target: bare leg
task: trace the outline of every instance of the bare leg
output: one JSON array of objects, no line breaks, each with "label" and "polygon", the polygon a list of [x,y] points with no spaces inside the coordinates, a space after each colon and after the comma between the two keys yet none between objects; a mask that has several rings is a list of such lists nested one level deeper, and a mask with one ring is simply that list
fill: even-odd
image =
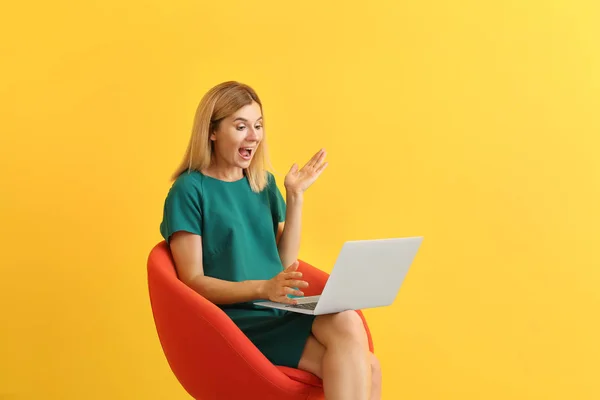
[{"label": "bare leg", "polygon": [[322,360],[326,350],[324,346],[311,334],[308,339],[301,357],[298,367],[300,369],[311,373],[322,379],[323,376],[322,371]]},{"label": "bare leg", "polygon": [[[318,316],[313,325],[313,333],[306,346],[305,351],[300,361],[299,368],[309,371],[322,378],[326,400],[368,400],[372,392],[372,371],[373,364],[363,323],[357,313],[353,311],[348,311],[337,314]],[[319,367],[319,357],[321,362]]]},{"label": "bare leg", "polygon": [[382,373],[380,364],[378,360],[375,355],[371,353],[370,357],[372,376],[371,391],[370,400],[381,400],[382,390]]},{"label": "bare leg", "polygon": [[[301,358],[298,368],[312,373],[320,378],[323,378],[322,369],[322,362],[326,349],[321,343],[317,341],[315,337],[311,335],[308,340]],[[371,367],[371,391],[370,400],[381,400],[382,390],[382,374],[380,364],[374,353],[370,355]]]}]

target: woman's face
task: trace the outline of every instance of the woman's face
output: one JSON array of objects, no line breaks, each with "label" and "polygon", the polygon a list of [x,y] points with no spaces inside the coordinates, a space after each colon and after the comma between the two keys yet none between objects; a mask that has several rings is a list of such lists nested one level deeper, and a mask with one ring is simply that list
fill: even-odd
[{"label": "woman's face", "polygon": [[263,137],[262,117],[261,108],[256,102],[255,102],[241,108],[233,114],[223,119],[220,123],[216,131],[212,133],[210,138],[214,144],[215,155],[219,164],[231,167],[238,167],[244,169],[249,167],[256,151]]}]

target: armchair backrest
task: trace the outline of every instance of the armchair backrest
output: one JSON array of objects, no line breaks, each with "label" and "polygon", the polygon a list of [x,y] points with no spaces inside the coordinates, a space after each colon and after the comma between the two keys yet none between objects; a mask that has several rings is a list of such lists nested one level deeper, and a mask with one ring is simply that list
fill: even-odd
[{"label": "armchair backrest", "polygon": [[174,263],[167,242],[162,242],[153,248],[148,259],[148,283],[150,300],[154,319],[161,346],[172,371],[184,388],[195,397],[200,397],[198,392],[215,393],[222,382],[222,377],[215,367],[215,363],[219,363],[221,347],[214,344],[223,342],[223,332],[231,331],[235,332],[235,325],[219,308],[198,294],[178,279]]},{"label": "armchair backrest", "polygon": [[195,398],[210,398],[216,393],[223,392],[228,376],[224,371],[236,371],[235,384],[250,388],[259,380],[258,376],[277,378],[280,374],[221,309],[181,282],[177,276],[174,262],[167,243],[163,241],[153,248],[148,258],[148,283],[151,306],[158,335],[164,353],[172,371],[186,391]]}]

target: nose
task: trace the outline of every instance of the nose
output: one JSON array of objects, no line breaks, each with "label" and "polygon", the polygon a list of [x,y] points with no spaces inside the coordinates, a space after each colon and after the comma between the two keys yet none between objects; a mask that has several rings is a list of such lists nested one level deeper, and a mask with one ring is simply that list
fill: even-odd
[{"label": "nose", "polygon": [[260,140],[260,136],[256,129],[254,127],[250,127],[248,130],[247,138],[245,138],[249,141],[258,141]]}]

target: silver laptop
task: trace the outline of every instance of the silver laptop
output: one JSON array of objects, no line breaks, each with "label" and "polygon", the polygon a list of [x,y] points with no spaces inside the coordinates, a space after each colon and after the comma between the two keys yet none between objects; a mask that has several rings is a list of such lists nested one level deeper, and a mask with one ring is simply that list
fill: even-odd
[{"label": "silver laptop", "polygon": [[265,301],[253,302],[257,305],[312,315],[318,315],[335,313],[347,310],[357,310],[391,305],[395,299],[422,242],[423,237],[402,238],[354,241],[349,241],[344,244],[337,259],[333,269],[321,295],[302,297],[297,297],[298,304],[292,305],[276,302]]}]

